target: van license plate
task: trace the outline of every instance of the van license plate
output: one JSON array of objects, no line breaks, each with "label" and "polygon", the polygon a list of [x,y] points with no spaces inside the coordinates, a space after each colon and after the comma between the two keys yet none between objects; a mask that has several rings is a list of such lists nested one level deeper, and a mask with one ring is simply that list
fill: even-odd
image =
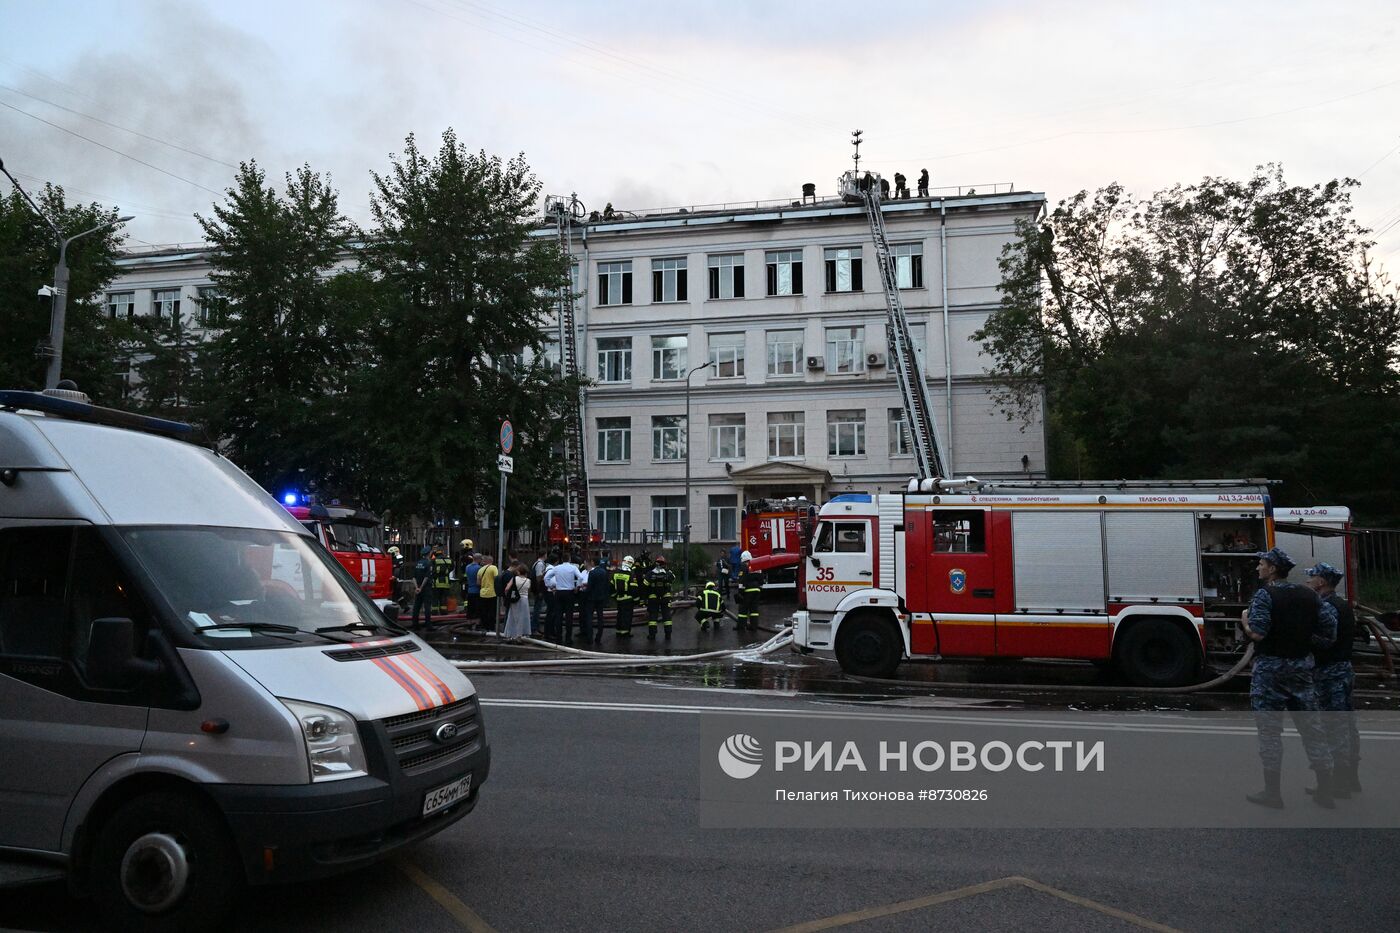
[{"label": "van license plate", "polygon": [[472,776],[469,772],[465,777],[446,785],[439,787],[428,792],[425,798],[422,814],[424,817],[455,803],[469,795],[472,780]]}]

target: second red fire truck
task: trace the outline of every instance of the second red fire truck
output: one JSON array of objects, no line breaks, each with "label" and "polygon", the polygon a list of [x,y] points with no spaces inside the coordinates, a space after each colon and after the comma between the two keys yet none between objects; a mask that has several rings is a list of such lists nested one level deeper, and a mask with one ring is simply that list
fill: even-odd
[{"label": "second red fire truck", "polygon": [[1264,480],[1090,483],[1027,480],[997,484],[968,481],[913,480],[905,494],[841,495],[821,507],[814,541],[803,561],[798,585],[806,606],[794,617],[794,643],[800,651],[833,654],[848,673],[887,678],[905,658],[1068,658],[1110,662],[1135,686],[1166,686],[1193,682],[1210,650],[1234,647],[1236,622],[1257,585],[1255,554],[1274,544],[1274,516]]},{"label": "second red fire truck", "polygon": [[340,506],[314,504],[309,506],[287,505],[288,511],[310,531],[359,584],[363,592],[372,599],[388,600],[394,597],[393,563],[384,546],[383,525],[378,517],[366,511]]}]

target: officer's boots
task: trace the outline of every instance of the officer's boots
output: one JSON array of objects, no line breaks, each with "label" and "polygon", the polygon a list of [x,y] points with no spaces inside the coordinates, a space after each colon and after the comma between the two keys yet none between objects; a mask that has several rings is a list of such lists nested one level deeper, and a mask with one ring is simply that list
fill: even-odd
[{"label": "officer's boots", "polygon": [[1275,809],[1282,809],[1284,804],[1280,791],[1280,770],[1264,770],[1265,788],[1259,793],[1245,795],[1248,801],[1255,804]]},{"label": "officer's boots", "polygon": [[1305,792],[1312,796],[1314,803],[1326,809],[1335,809],[1334,798],[1350,799],[1351,793],[1348,785],[1344,791],[1337,786],[1330,769],[1316,769],[1317,786],[1312,788],[1305,788]]},{"label": "officer's boots", "polygon": [[665,639],[668,643],[672,638],[672,626],[668,624],[664,626],[665,634]]}]

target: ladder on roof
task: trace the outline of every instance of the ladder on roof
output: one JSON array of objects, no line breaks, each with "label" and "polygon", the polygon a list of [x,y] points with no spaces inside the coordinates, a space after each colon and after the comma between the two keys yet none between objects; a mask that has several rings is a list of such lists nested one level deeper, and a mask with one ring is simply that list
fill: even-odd
[{"label": "ladder on roof", "polygon": [[892,254],[885,227],[880,199],[879,176],[867,175],[873,181],[863,186],[856,172],[845,172],[840,181],[840,188],[846,200],[860,200],[863,205],[875,247],[876,260],[885,296],[887,314],[886,329],[890,368],[894,370],[903,399],[905,413],[920,478],[939,478],[947,475],[948,465],[938,431],[926,382],[910,333],[906,314],[901,301]]},{"label": "ladder on roof", "polygon": [[[564,418],[565,520],[566,535],[571,548],[587,548],[590,542],[589,495],[586,462],[586,435],[584,429],[585,390],[578,363],[578,337],[572,276],[567,273],[558,286],[556,305],[559,336],[561,371],[564,378],[576,380],[579,387],[576,402]],[[548,198],[546,209],[555,218],[559,248],[572,259],[572,228],[576,213],[581,214],[582,206],[575,195],[568,198]]]}]

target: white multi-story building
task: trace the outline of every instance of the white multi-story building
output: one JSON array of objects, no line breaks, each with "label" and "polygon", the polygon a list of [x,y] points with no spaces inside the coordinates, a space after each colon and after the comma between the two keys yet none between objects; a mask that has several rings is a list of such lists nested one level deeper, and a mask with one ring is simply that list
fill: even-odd
[{"label": "white multi-story building", "polygon": [[[741,504],[752,499],[804,496],[816,504],[845,491],[889,491],[903,486],[915,469],[901,397],[886,356],[885,305],[868,225],[860,206],[809,197],[803,201],[629,213],[574,225],[579,361],[592,381],[585,407],[590,495],[596,527],[611,541],[657,532],[673,538],[689,519],[693,541],[736,541]],[[998,188],[886,201],[885,219],[912,336],[921,356],[951,474],[996,478],[1045,475],[1044,422],[1008,419],[996,406],[980,345],[971,338],[999,303],[999,259],[1018,219],[1035,219],[1043,209],[1044,195]],[[196,325],[212,306],[207,256],[200,248],[128,254],[107,296],[110,313],[188,313]],[[538,235],[555,236],[552,224]]]}]

